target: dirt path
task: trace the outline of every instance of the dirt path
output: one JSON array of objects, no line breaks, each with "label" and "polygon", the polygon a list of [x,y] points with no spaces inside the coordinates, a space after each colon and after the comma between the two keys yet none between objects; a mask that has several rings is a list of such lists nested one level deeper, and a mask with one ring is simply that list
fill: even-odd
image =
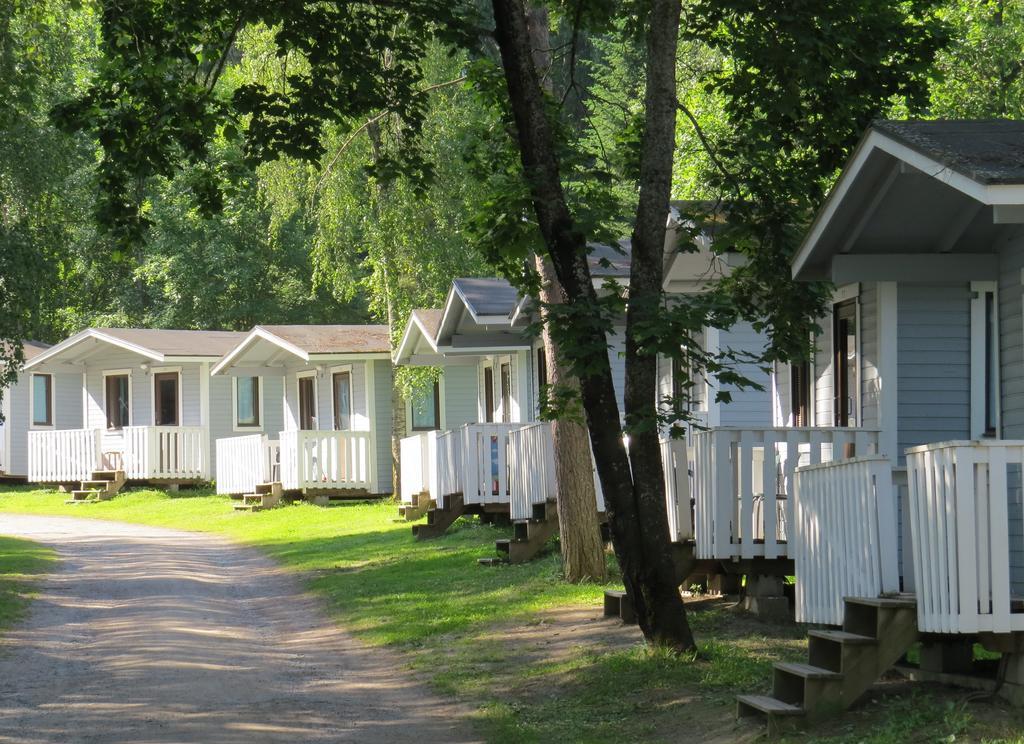
[{"label": "dirt path", "polygon": [[62,558],[59,570],[43,582],[28,618],[0,642],[0,742],[187,742],[255,744],[265,742],[462,742],[475,740],[451,703],[433,696],[403,670],[401,661],[385,650],[368,648],[332,625],[315,599],[304,593],[297,581],[259,553],[210,536],[119,523],[66,518],[0,515],[0,533],[52,544]]}]

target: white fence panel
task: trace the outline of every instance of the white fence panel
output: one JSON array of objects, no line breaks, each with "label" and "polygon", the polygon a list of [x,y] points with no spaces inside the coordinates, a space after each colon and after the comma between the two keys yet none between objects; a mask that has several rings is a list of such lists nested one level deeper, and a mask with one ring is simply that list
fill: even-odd
[{"label": "white fence panel", "polygon": [[97,429],[80,429],[76,430],[49,430],[28,432],[28,481],[33,482],[48,482],[59,483],[86,480],[99,465],[101,457],[101,431]]},{"label": "white fence panel", "polygon": [[462,459],[462,479],[464,504],[509,504],[508,477],[508,435],[512,431],[524,425],[520,423],[464,424],[465,448]]},{"label": "white fence panel", "polygon": [[123,428],[124,446],[122,464],[128,479],[158,479],[209,480],[209,469],[207,459],[207,434],[204,427],[137,426]]},{"label": "white fence panel", "polygon": [[534,505],[557,500],[557,488],[551,427],[550,423],[544,422],[528,425],[508,433],[509,491],[510,517],[514,522],[532,518]]},{"label": "white fence panel", "polygon": [[696,515],[696,554],[701,559],[776,558],[787,556],[787,524],[790,518],[789,497],[796,467],[878,452],[878,431],[865,429],[777,427],[756,429],[718,428],[694,433],[694,495]]},{"label": "white fence panel", "polygon": [[1012,612],[1010,570],[1012,529],[1008,507],[1008,488],[1020,489],[1024,457],[1024,441],[995,440],[970,442],[944,442],[907,450],[908,493],[919,630],[938,633],[1013,632],[1024,631],[1024,613]]},{"label": "white fence panel", "polygon": [[216,489],[218,494],[240,494],[253,493],[257,484],[266,482],[266,448],[268,443],[266,435],[260,434],[218,439],[216,443]]},{"label": "white fence panel", "polygon": [[370,467],[371,433],[365,431],[293,430],[280,433],[280,464],[282,486],[287,489],[363,489],[372,490],[373,486]]},{"label": "white fence panel", "polygon": [[670,537],[674,543],[692,539],[694,534],[693,523],[692,498],[689,473],[691,454],[685,439],[669,439],[661,441],[661,451],[665,482],[666,505],[669,525]]},{"label": "white fence panel", "polygon": [[439,434],[436,439],[437,489],[435,496],[435,500],[439,508],[447,508],[446,497],[463,492],[463,474],[462,463],[467,431],[465,426]]},{"label": "white fence panel", "polygon": [[844,596],[873,597],[899,590],[898,566],[897,511],[891,461],[886,456],[874,455],[799,468],[795,474],[792,499],[793,519],[789,549],[796,570],[796,620],[802,622],[838,625],[843,622]]},{"label": "white fence panel", "polygon": [[404,438],[400,442],[401,472],[400,494],[403,503],[412,503],[413,497],[426,492],[433,497],[436,493],[437,485],[437,443],[438,431],[420,433]]}]

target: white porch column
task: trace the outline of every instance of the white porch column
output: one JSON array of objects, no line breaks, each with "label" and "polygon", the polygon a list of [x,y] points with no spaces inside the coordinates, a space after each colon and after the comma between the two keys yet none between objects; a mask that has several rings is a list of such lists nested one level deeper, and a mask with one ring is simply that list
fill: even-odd
[{"label": "white porch column", "polygon": [[877,333],[879,396],[878,412],[880,433],[879,444],[879,452],[889,457],[894,464],[898,462],[900,454],[898,450],[898,366],[897,358],[898,327],[897,282],[878,282],[877,300],[878,304]]}]

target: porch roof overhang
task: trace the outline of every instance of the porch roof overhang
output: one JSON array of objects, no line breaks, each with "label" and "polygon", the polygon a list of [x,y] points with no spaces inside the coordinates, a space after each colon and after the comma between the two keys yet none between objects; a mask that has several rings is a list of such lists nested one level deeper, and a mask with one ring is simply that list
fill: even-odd
[{"label": "porch roof overhang", "polygon": [[908,282],[989,280],[997,278],[997,244],[1019,233],[1024,225],[1024,169],[1012,164],[1018,156],[1024,162],[1024,122],[994,121],[984,122],[878,122],[868,129],[817,215],[791,265],[794,278],[806,280],[829,280],[839,284],[860,281],[903,281]]},{"label": "porch roof overhang", "polygon": [[120,339],[96,329],[86,329],[36,355],[24,365],[24,370],[41,369],[55,369],[71,367],[83,367],[88,360],[108,349],[114,348],[133,353],[146,360],[162,363],[167,360],[165,354],[156,350]]},{"label": "porch roof overhang", "polygon": [[374,359],[391,359],[390,353],[382,350],[366,351],[362,349],[347,351],[345,345],[339,345],[336,349],[311,351],[275,332],[270,328],[255,326],[237,346],[221,358],[211,370],[211,375],[230,375],[243,370],[248,374],[254,370],[279,369],[288,366],[313,366],[335,362]]}]

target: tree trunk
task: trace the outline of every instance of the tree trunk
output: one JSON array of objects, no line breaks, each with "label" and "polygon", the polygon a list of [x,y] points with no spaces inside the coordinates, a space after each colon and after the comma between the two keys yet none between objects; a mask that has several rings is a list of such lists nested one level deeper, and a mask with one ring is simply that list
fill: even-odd
[{"label": "tree trunk", "polygon": [[[558,496],[557,507],[564,576],[568,582],[603,581],[606,577],[605,551],[598,518],[589,435],[585,424],[579,419],[563,418],[552,421],[551,425]],[[563,364],[563,354],[548,328],[545,318],[543,337],[549,388],[579,394],[580,382]],[[544,305],[562,302],[561,289],[550,261],[538,255],[534,260],[541,278],[540,302]]]},{"label": "tree trunk", "polygon": [[[568,582],[603,581],[606,577],[605,553],[597,512],[592,460],[588,431],[582,420],[563,418],[551,422],[552,439],[558,497],[557,506],[564,577]],[[562,291],[551,262],[540,255],[534,255],[534,263],[541,280],[540,296],[547,379],[549,388],[579,396],[579,381],[567,368],[562,351],[550,331],[543,306],[562,302]],[[550,93],[551,79],[546,73],[550,65],[550,36],[547,10],[543,8],[529,8],[527,13],[534,64],[546,91]]]},{"label": "tree trunk", "polygon": [[[572,329],[582,358],[581,392],[611,527],[616,554],[643,633],[650,642],[684,651],[694,646],[678,587],[669,544],[664,497],[659,504],[661,529],[646,531],[643,524],[659,523],[656,515],[645,515],[642,524],[640,509],[652,505],[654,493],[662,492],[660,453],[655,434],[653,452],[640,452],[639,467],[648,467],[654,462],[653,472],[640,474],[644,492],[635,488],[622,436],[604,330],[589,323]],[[522,0],[492,0],[496,25],[495,34],[501,55],[524,173],[530,188],[538,223],[567,304],[580,313],[594,312],[597,300],[588,265],[586,239],[574,223],[561,183],[554,134],[547,115],[531,53],[528,25]],[[669,75],[674,76],[675,35],[678,31],[679,1],[654,0],[648,24],[648,63],[665,64],[666,36],[672,36]],[[650,283],[650,267],[634,267],[645,284]],[[655,200],[658,192],[649,188],[642,192],[642,199]],[[651,449],[651,437],[644,437],[636,446]],[[650,261],[650,254],[644,250],[632,260]],[[663,224],[668,211],[667,199],[660,207]],[[662,93],[661,79],[655,79],[655,91]],[[654,151],[645,148],[644,157],[653,157]],[[653,389],[647,405],[654,406]]]}]

